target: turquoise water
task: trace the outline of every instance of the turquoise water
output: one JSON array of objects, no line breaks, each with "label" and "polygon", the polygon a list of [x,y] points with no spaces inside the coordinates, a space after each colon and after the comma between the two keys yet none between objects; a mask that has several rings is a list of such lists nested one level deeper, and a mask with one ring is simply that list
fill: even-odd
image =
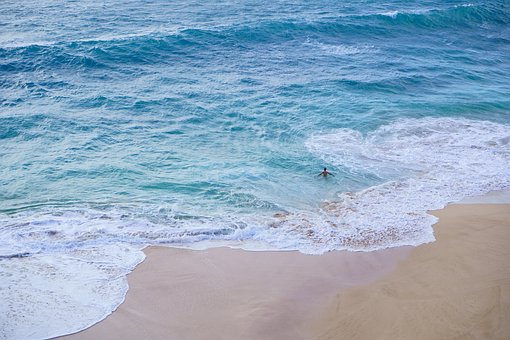
[{"label": "turquoise water", "polygon": [[[191,247],[227,245],[252,249],[296,250],[317,254],[336,249],[364,251],[433,241],[433,218],[425,212],[463,198],[510,187],[510,4],[506,1],[313,1],[276,1],[264,4],[248,1],[178,2],[124,0],[101,3],[93,1],[1,2],[0,11],[0,263],[5,297],[17,302],[3,307],[5,337],[45,337],[83,328],[103,317],[119,304],[126,289],[124,275],[144,257],[138,249],[150,243]],[[66,298],[71,310],[92,314],[43,332],[46,314],[21,302],[34,287],[44,287],[39,299],[59,302]],[[50,278],[49,267],[81,288],[79,274],[99,278],[90,284],[90,294],[73,303]],[[12,288],[24,278],[15,273],[23,266],[35,277],[25,290]],[[32,326],[19,327],[20,313],[33,321]],[[325,166],[336,176],[325,178],[316,176]],[[96,310],[87,301],[98,300],[97,294],[106,302]],[[110,295],[97,293],[96,285],[108,284]]]}]

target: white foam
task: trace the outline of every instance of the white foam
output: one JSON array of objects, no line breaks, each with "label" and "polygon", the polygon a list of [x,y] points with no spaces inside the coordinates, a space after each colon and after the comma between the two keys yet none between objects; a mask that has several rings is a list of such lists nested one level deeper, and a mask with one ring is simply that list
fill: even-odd
[{"label": "white foam", "polygon": [[397,17],[399,14],[404,15],[410,14],[413,15],[413,14],[420,15],[429,13],[433,11],[441,10],[442,9],[434,8],[425,8],[421,9],[412,9],[398,10],[394,10],[376,13],[373,14],[379,14],[377,15],[387,16],[393,18],[393,19]]},{"label": "white foam", "polygon": [[0,260],[0,334],[1,339],[37,339],[54,337],[79,331],[103,319],[119,306],[123,301],[128,288],[126,276],[145,257],[139,248],[122,245],[112,245],[94,248],[78,249],[72,251]]},{"label": "white foam", "polygon": [[61,37],[61,40],[54,40],[46,39],[41,34],[37,35],[19,33],[15,34],[9,33],[0,34],[0,48],[8,49],[23,48],[34,46],[45,46],[43,47],[53,46],[64,43],[63,44],[89,42],[109,42],[126,40],[143,37],[148,37],[152,36],[156,37],[163,35],[175,35],[180,34],[183,29],[175,27],[176,28],[167,28],[163,30],[161,27],[149,27],[147,28],[138,30],[137,32],[129,33],[105,34],[77,39],[72,39],[68,37]]},{"label": "white foam", "polygon": [[374,46],[366,45],[358,45],[334,44],[326,43],[315,41],[309,39],[303,44],[319,51],[323,54],[335,56],[339,56],[359,54],[366,53],[374,51]]},{"label": "white foam", "polygon": [[399,11],[395,10],[393,11],[383,12],[379,14],[383,16],[388,16],[392,18],[395,18],[399,13]]},{"label": "white foam", "polygon": [[[325,134],[312,136],[306,143],[309,150],[335,166],[348,168],[354,171],[366,171],[386,181],[382,184],[360,192],[340,194],[337,202],[325,203],[321,217],[305,216],[291,217],[280,223],[279,228],[283,228],[287,234],[297,232],[310,235],[313,241],[302,238],[303,244],[311,253],[318,250],[317,244],[323,245],[323,249],[371,250],[400,245],[417,245],[434,240],[432,225],[436,220],[427,211],[441,208],[451,202],[455,202],[467,197],[483,194],[492,191],[510,188],[510,144],[510,126],[490,122],[448,118],[424,118],[420,119],[405,119],[383,126],[365,135],[351,129],[341,129]],[[311,221],[304,225],[300,220]]]}]

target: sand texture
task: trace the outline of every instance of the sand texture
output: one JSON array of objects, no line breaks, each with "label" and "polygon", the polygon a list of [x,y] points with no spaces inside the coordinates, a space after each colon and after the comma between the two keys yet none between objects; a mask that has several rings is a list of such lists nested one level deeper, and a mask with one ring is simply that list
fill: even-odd
[{"label": "sand texture", "polygon": [[319,256],[305,255],[294,252],[250,252],[225,248],[218,248],[201,251],[156,247],[146,248],[147,259],[128,277],[130,288],[125,301],[111,316],[91,328],[70,337],[78,339],[383,339],[510,339],[510,205],[477,205],[453,205],[433,213],[441,219],[434,227],[437,241],[414,248],[406,247],[368,253],[334,252]]},{"label": "sand texture", "polygon": [[369,286],[357,287],[335,297],[325,315],[313,328],[316,339],[510,339],[510,205],[453,205],[434,213],[440,219],[434,228],[437,241],[416,248],[406,260],[401,263],[396,271]]}]

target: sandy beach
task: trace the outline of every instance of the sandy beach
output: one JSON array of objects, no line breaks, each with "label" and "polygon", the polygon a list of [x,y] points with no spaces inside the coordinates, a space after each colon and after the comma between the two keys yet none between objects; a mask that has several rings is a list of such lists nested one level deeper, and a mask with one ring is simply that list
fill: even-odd
[{"label": "sandy beach", "polygon": [[510,204],[467,204],[450,206],[432,213],[440,218],[434,228],[437,241],[417,247],[403,247],[374,252],[333,252],[320,256],[306,255],[295,252],[252,252],[218,247],[202,251],[156,247],[146,248],[147,259],[128,276],[130,288],[125,301],[117,310],[103,321],[70,337],[74,339],[351,339],[510,339]]}]

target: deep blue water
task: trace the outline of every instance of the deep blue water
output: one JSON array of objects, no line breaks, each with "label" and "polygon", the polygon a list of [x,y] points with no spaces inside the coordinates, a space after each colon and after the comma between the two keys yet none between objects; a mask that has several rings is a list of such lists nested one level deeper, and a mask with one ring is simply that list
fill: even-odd
[{"label": "deep blue water", "polygon": [[[295,249],[318,254],[333,249],[368,250],[433,241],[432,218],[424,212],[462,198],[510,187],[510,3],[506,1],[274,1],[266,3],[247,1],[122,1],[5,1],[0,4],[0,246],[0,267],[6,274],[17,268],[12,255],[20,255],[37,262],[42,255],[54,259],[77,251],[83,253],[106,249],[105,254],[116,254],[117,248],[163,243],[191,247],[211,241],[248,248]],[[316,175],[326,166],[336,177],[321,178]],[[75,266],[66,264],[61,271],[75,274]]]}]

